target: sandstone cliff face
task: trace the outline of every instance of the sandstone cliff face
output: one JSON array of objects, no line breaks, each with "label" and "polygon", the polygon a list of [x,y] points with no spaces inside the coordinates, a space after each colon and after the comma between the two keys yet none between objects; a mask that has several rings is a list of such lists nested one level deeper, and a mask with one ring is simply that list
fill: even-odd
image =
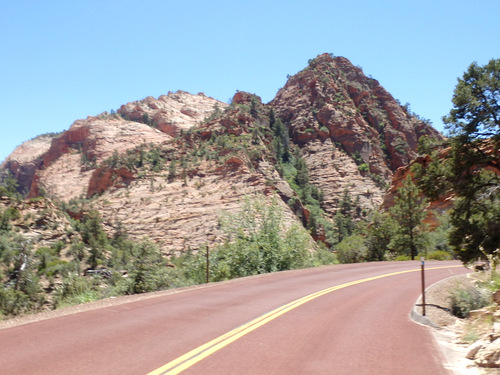
[{"label": "sandstone cliff face", "polygon": [[[43,194],[65,201],[101,192],[115,184],[102,176],[111,176],[103,171],[96,171],[97,166],[113,155],[122,155],[128,151],[142,145],[158,144],[172,140],[170,134],[177,134],[199,123],[216,108],[223,108],[228,105],[201,94],[193,95],[181,91],[161,96],[157,99],[151,97],[122,106],[116,115],[102,114],[98,116],[75,121],[69,129],[56,138],[45,137],[25,143],[14,151],[4,163],[4,167],[10,170],[19,181],[29,192],[29,198]],[[112,174],[119,176],[122,183],[127,183],[134,178],[123,169]],[[143,123],[156,124],[158,129]]]},{"label": "sandstone cliff face", "polygon": [[152,97],[148,97],[143,100],[130,103],[121,106],[117,112],[125,118],[138,122],[148,124],[171,136],[175,136],[179,135],[181,131],[185,131],[198,124],[211,114],[217,108],[223,111],[227,104],[206,96],[205,94],[200,93],[193,95],[183,91],[178,91],[175,93],[170,93],[167,95],[163,95],[156,99]]},{"label": "sandstone cliff face", "polygon": [[0,170],[8,170],[19,183],[23,187],[22,192],[25,193],[29,190],[34,174],[41,165],[45,154],[50,148],[53,137],[52,135],[42,135],[25,142],[14,150],[5,160],[0,166]]},{"label": "sandstone cliff face", "polygon": [[[125,189],[107,190],[90,204],[100,210],[107,232],[111,233],[121,225],[126,228],[130,237],[134,239],[148,237],[160,245],[164,252],[168,254],[178,253],[189,250],[199,250],[206,246],[212,246],[223,238],[219,226],[219,217],[224,212],[236,212],[245,196],[250,196],[254,194],[272,196],[275,191],[268,184],[265,174],[251,170],[240,160],[229,158],[224,166],[206,165],[201,167],[205,172],[184,179],[175,179],[169,183],[165,177],[153,174],[144,179],[134,181]],[[297,219],[283,202],[282,206],[290,223]]]},{"label": "sandstone cliff face", "polygon": [[37,196],[44,192],[49,196],[65,201],[82,196],[86,197],[91,177],[96,166],[115,153],[122,154],[128,150],[143,144],[157,144],[171,139],[171,137],[147,125],[120,119],[117,115],[109,118],[90,117],[85,120],[77,120],[69,129],[60,136],[52,140],[52,144],[48,151],[44,154],[42,163],[33,180],[29,195],[31,197]]},{"label": "sandstone cliff face", "polygon": [[[406,165],[417,156],[416,150],[418,139],[424,135],[433,138],[443,137],[436,130],[412,116],[374,79],[366,77],[360,68],[353,66],[346,58],[323,54],[312,60],[307,68],[290,78],[271,103],[277,114],[288,126],[293,141],[300,145],[305,153],[313,182],[323,189],[328,190],[340,191],[353,185],[360,187],[359,181],[363,181],[361,190],[369,191],[368,200],[367,207],[373,207],[381,202],[384,191],[381,182],[389,183],[393,173],[397,168]],[[323,150],[330,148],[330,154],[346,154],[350,160],[342,165],[349,170],[349,178],[338,178],[331,174],[315,173],[329,167],[338,169],[324,158],[317,166],[316,150],[321,142]],[[379,183],[374,185],[373,180]]]},{"label": "sandstone cliff face", "polygon": [[69,221],[62,211],[57,208],[50,200],[40,198],[23,202],[17,202],[13,203],[10,199],[3,197],[0,200],[0,212],[8,208],[15,209],[18,214],[11,222],[15,232],[21,235],[32,245],[36,248],[44,246],[49,246],[58,241],[68,244],[79,235],[73,231]]},{"label": "sandstone cliff face", "polygon": [[[360,69],[352,66],[347,59],[322,55],[311,61],[310,66],[290,79],[272,102],[264,105],[256,95],[238,91],[231,106],[201,94],[193,95],[181,91],[122,105],[117,114],[105,114],[77,121],[65,132],[27,161],[3,166],[13,171],[28,167],[30,171],[20,183],[30,188],[30,196],[46,195],[65,202],[78,197],[90,198],[80,207],[82,211],[99,210],[109,235],[122,226],[134,240],[146,235],[162,246],[163,251],[170,254],[189,249],[198,249],[221,240],[218,219],[222,211],[236,211],[244,195],[259,194],[269,197],[277,195],[290,223],[299,219],[307,226],[310,214],[285,179],[278,174],[270,118],[271,110],[284,122],[288,129],[291,143],[297,145],[308,166],[311,182],[324,192],[323,208],[330,217],[334,216],[344,189],[366,209],[377,207],[382,201],[385,190],[383,183],[389,182],[395,169],[407,163],[414,157],[418,138],[424,135],[440,137],[439,133],[408,114],[375,80],[365,77]],[[293,198],[293,211],[286,204]]]},{"label": "sandstone cliff face", "polygon": [[[414,165],[420,165],[426,170],[433,159],[428,155],[418,157],[406,166],[401,167],[396,170],[393,176],[390,187],[385,195],[380,209],[387,210],[394,206],[398,191],[402,187],[405,180],[410,177],[416,186],[418,182],[413,171]],[[439,216],[453,208],[453,203],[456,196],[453,185],[448,190],[443,192],[437,199],[429,200],[426,208],[427,214],[425,222],[432,227],[436,227],[439,223],[438,220]],[[482,169],[492,172],[500,176],[500,152],[492,145],[487,141],[483,151],[485,155],[493,156],[493,161],[484,166],[474,166],[474,170],[478,171]],[[439,151],[436,156],[439,159],[444,160],[449,154],[452,149],[448,147]],[[424,198],[422,193],[422,199]]]},{"label": "sandstone cliff face", "polygon": [[[119,227],[126,228],[130,237],[138,240],[146,236],[158,243],[166,254],[176,254],[183,251],[201,249],[205,246],[212,246],[223,239],[219,226],[219,218],[223,212],[237,212],[245,196],[259,195],[270,198],[277,195],[283,199],[278,201],[284,211],[288,224],[298,220],[285,202],[295,195],[286,181],[282,180],[273,164],[272,155],[265,145],[266,139],[255,139],[253,133],[255,128],[265,129],[265,120],[254,117],[243,108],[253,96],[245,93],[239,93],[235,98],[235,102],[242,106],[229,108],[219,116],[152,150],[161,154],[162,166],[144,165],[140,167],[141,178],[133,179],[122,187],[115,184],[112,189],[106,189],[92,199],[83,209],[87,210],[96,209],[101,213],[107,231],[111,234]],[[115,176],[115,170],[102,168],[103,175],[100,180]],[[264,111],[264,105],[259,100],[258,107]]]}]

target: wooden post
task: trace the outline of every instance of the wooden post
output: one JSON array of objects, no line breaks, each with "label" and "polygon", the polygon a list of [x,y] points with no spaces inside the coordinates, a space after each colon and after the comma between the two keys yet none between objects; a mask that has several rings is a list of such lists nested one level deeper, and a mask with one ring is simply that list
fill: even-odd
[{"label": "wooden post", "polygon": [[206,283],[209,283],[209,269],[210,265],[209,258],[209,248],[210,247],[206,246]]},{"label": "wooden post", "polygon": [[424,261],[424,257],[421,257],[421,278],[422,298],[422,306],[423,316],[426,316],[426,309],[425,290],[425,282]]}]

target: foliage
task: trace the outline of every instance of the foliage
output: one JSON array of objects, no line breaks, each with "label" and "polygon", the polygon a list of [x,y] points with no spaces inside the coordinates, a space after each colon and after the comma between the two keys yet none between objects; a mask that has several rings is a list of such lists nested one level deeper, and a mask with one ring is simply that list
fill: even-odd
[{"label": "foliage", "polygon": [[434,250],[436,251],[432,251],[427,254],[426,259],[431,260],[440,260],[438,261],[447,260],[452,260],[452,256],[449,252],[441,250]]},{"label": "foliage", "polygon": [[465,286],[460,284],[450,291],[451,306],[452,314],[460,318],[468,318],[470,311],[484,307],[490,303],[490,295],[483,289],[471,286]]},{"label": "foliage", "polygon": [[270,128],[273,130],[274,138],[273,142],[276,155],[279,162],[286,162],[290,161],[291,156],[290,151],[290,143],[288,131],[288,128],[285,126],[280,118],[276,118],[273,111],[271,111],[270,116]]},{"label": "foliage", "polygon": [[430,162],[425,164],[416,163],[412,166],[412,170],[415,174],[419,188],[429,199],[436,200],[443,196],[446,192],[452,188],[452,185],[449,179],[450,175],[449,160],[445,158],[441,158],[439,154],[442,145],[434,140],[423,136],[419,141],[419,153],[428,155]]},{"label": "foliage", "polygon": [[7,233],[0,236],[0,259],[4,267],[5,274],[0,274],[0,279],[3,283],[3,288],[0,288],[0,313],[7,315],[14,315],[41,308],[44,301],[44,297],[40,294],[41,288],[38,276],[36,275],[34,258],[32,254],[32,246],[30,242],[18,235],[11,233]]},{"label": "foliage", "polygon": [[170,285],[170,276],[167,269],[167,264],[157,246],[150,242],[144,240],[134,246],[131,251],[131,255],[134,261],[129,264],[129,287],[127,291],[128,294],[145,293],[168,288]]},{"label": "foliage", "polygon": [[323,249],[318,253],[313,252],[313,244],[305,229],[297,224],[293,224],[289,227],[285,227],[284,222],[283,212],[275,197],[271,202],[258,197],[246,197],[238,213],[226,213],[221,216],[221,228],[227,236],[227,241],[213,249],[201,251],[194,253],[190,250],[178,257],[174,257],[170,260],[182,272],[185,279],[195,283],[201,283],[206,282],[207,252],[209,264],[209,281],[217,281],[258,274],[292,269],[321,264],[330,264],[335,262],[335,258],[329,250]]},{"label": "foliage", "polygon": [[77,225],[77,229],[81,234],[83,242],[90,247],[90,252],[88,260],[91,269],[96,269],[100,263],[102,263],[105,259],[105,251],[109,249],[109,241],[107,236],[102,227],[101,219],[99,213],[96,211],[90,211]]},{"label": "foliage", "polygon": [[480,66],[476,63],[471,64],[455,88],[453,99],[453,108],[444,119],[452,136],[451,143],[451,150],[448,157],[448,179],[458,197],[451,215],[452,229],[449,240],[462,262],[471,262],[477,259],[486,259],[496,262],[499,258],[500,228],[500,168],[498,164],[498,153],[500,149],[500,59],[490,61],[484,66]]},{"label": "foliage", "polygon": [[425,199],[421,198],[417,187],[412,181],[409,175],[399,190],[395,199],[395,204],[390,210],[391,215],[398,224],[392,240],[390,246],[395,253],[409,255],[413,261],[417,255],[419,248],[425,248],[424,228],[422,221],[426,214],[424,210],[426,204]]},{"label": "foliage", "polygon": [[313,253],[313,266],[319,266],[323,265],[336,264],[338,263],[338,259],[336,254],[331,250],[326,247],[323,243],[319,242],[317,250]]},{"label": "foliage", "polygon": [[61,307],[79,303],[88,302],[99,299],[97,289],[99,284],[98,279],[84,277],[72,272],[68,272],[65,276],[61,285],[56,288],[56,292],[54,302],[55,307]]},{"label": "foliage", "polygon": [[[450,258],[453,257],[454,252],[449,242],[449,238],[452,228],[450,218],[450,214],[447,212],[436,217],[438,225],[432,230],[428,232],[427,239],[429,242],[428,246],[430,253],[434,252],[438,252],[442,251],[449,254]],[[430,259],[430,254],[428,254],[427,258]]]},{"label": "foliage", "polygon": [[468,143],[478,139],[491,138],[498,142],[499,136],[500,119],[498,115],[500,112],[500,59],[491,59],[489,63],[482,67],[476,63],[472,63],[457,84],[452,101],[454,106],[449,115],[444,118],[444,120],[453,134],[463,139]]},{"label": "foliage", "polygon": [[356,228],[354,208],[356,208],[347,188],[344,189],[342,197],[339,203],[339,207],[334,217],[334,225],[336,233],[336,242],[339,243],[343,241],[343,239],[353,234]]},{"label": "foliage", "polygon": [[304,229],[295,224],[288,228],[284,227],[283,211],[279,206],[275,198],[269,205],[263,199],[253,199],[245,198],[240,213],[223,215],[221,222],[221,228],[228,237],[228,241],[214,252],[215,258],[213,263],[218,265],[218,273],[214,276],[214,280],[219,280],[303,267],[311,263],[311,246],[309,237]]},{"label": "foliage", "polygon": [[26,192],[21,191],[21,187],[16,179],[8,169],[4,169],[0,171],[0,198],[5,197],[12,198],[18,200],[22,198],[21,192],[24,193]]},{"label": "foliage", "polygon": [[396,230],[397,223],[394,220],[388,213],[383,213],[378,211],[374,211],[370,219],[370,224],[366,230],[367,240],[366,240],[368,248],[367,257],[367,261],[381,261],[386,260],[386,254]]},{"label": "foliage", "polygon": [[340,263],[357,263],[365,261],[367,257],[369,250],[365,242],[365,238],[360,235],[353,235],[346,238],[336,246],[337,252],[337,257]]}]

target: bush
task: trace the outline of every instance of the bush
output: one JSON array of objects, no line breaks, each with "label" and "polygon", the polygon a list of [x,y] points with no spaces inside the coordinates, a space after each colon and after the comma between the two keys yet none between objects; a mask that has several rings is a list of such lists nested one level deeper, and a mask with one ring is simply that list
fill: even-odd
[{"label": "bush", "polygon": [[131,255],[135,260],[129,264],[128,288],[127,293],[131,294],[151,292],[169,288],[177,285],[172,280],[177,278],[177,272],[174,270],[169,270],[159,248],[154,244],[147,240],[143,240],[135,245],[131,250]]},{"label": "bush", "polygon": [[336,254],[334,253],[321,243],[317,250],[313,253],[313,266],[317,266],[333,264],[337,264],[338,262]]},{"label": "bush", "polygon": [[406,261],[410,260],[410,257],[407,255],[399,255],[394,258],[395,261]]},{"label": "bush", "polygon": [[449,252],[441,250],[438,250],[428,253],[427,258],[429,260],[452,260],[452,256]]},{"label": "bush", "polygon": [[[89,293],[94,295],[94,300],[98,299],[97,293],[92,293],[95,285],[92,279],[87,278],[80,276],[75,273],[68,273],[64,278],[61,286],[57,287],[54,301],[54,307],[61,307],[61,305],[69,305],[74,304],[81,303],[84,298],[88,303],[88,298]],[[79,298],[78,296],[82,296],[85,295],[88,297],[83,298]]]},{"label": "bush", "polygon": [[357,263],[365,261],[368,254],[368,248],[365,243],[365,239],[359,235],[352,235],[342,240],[337,246],[337,257],[340,263]]},{"label": "bush", "polygon": [[213,251],[210,258],[211,266],[211,281],[221,280],[258,274],[300,268],[312,264],[311,250],[312,246],[311,239],[307,232],[297,224],[293,224],[289,229],[284,226],[284,214],[275,197],[270,203],[261,198],[246,198],[242,204],[242,210],[236,214],[225,214],[221,219],[221,228],[228,237],[227,242]]},{"label": "bush", "polygon": [[0,312],[4,315],[9,316],[13,316],[21,314],[29,311],[33,308],[33,304],[30,300],[29,296],[22,292],[11,288],[0,288]]},{"label": "bush", "polygon": [[465,286],[460,284],[453,289],[450,294],[452,314],[459,318],[468,318],[470,311],[484,307],[490,303],[490,297],[488,292],[484,289],[471,286]]}]

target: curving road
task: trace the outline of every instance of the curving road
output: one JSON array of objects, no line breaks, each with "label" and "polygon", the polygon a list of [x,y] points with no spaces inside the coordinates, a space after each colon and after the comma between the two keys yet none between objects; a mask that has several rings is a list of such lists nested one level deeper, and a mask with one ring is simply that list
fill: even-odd
[{"label": "curving road", "polygon": [[[138,301],[37,322],[0,330],[0,374],[170,374],[337,374],[431,375],[448,374],[429,328],[410,322],[409,313],[420,292],[420,262],[410,262],[387,262],[332,266],[269,274],[184,290]],[[426,285],[451,276],[468,272],[456,262],[426,262]]]}]

